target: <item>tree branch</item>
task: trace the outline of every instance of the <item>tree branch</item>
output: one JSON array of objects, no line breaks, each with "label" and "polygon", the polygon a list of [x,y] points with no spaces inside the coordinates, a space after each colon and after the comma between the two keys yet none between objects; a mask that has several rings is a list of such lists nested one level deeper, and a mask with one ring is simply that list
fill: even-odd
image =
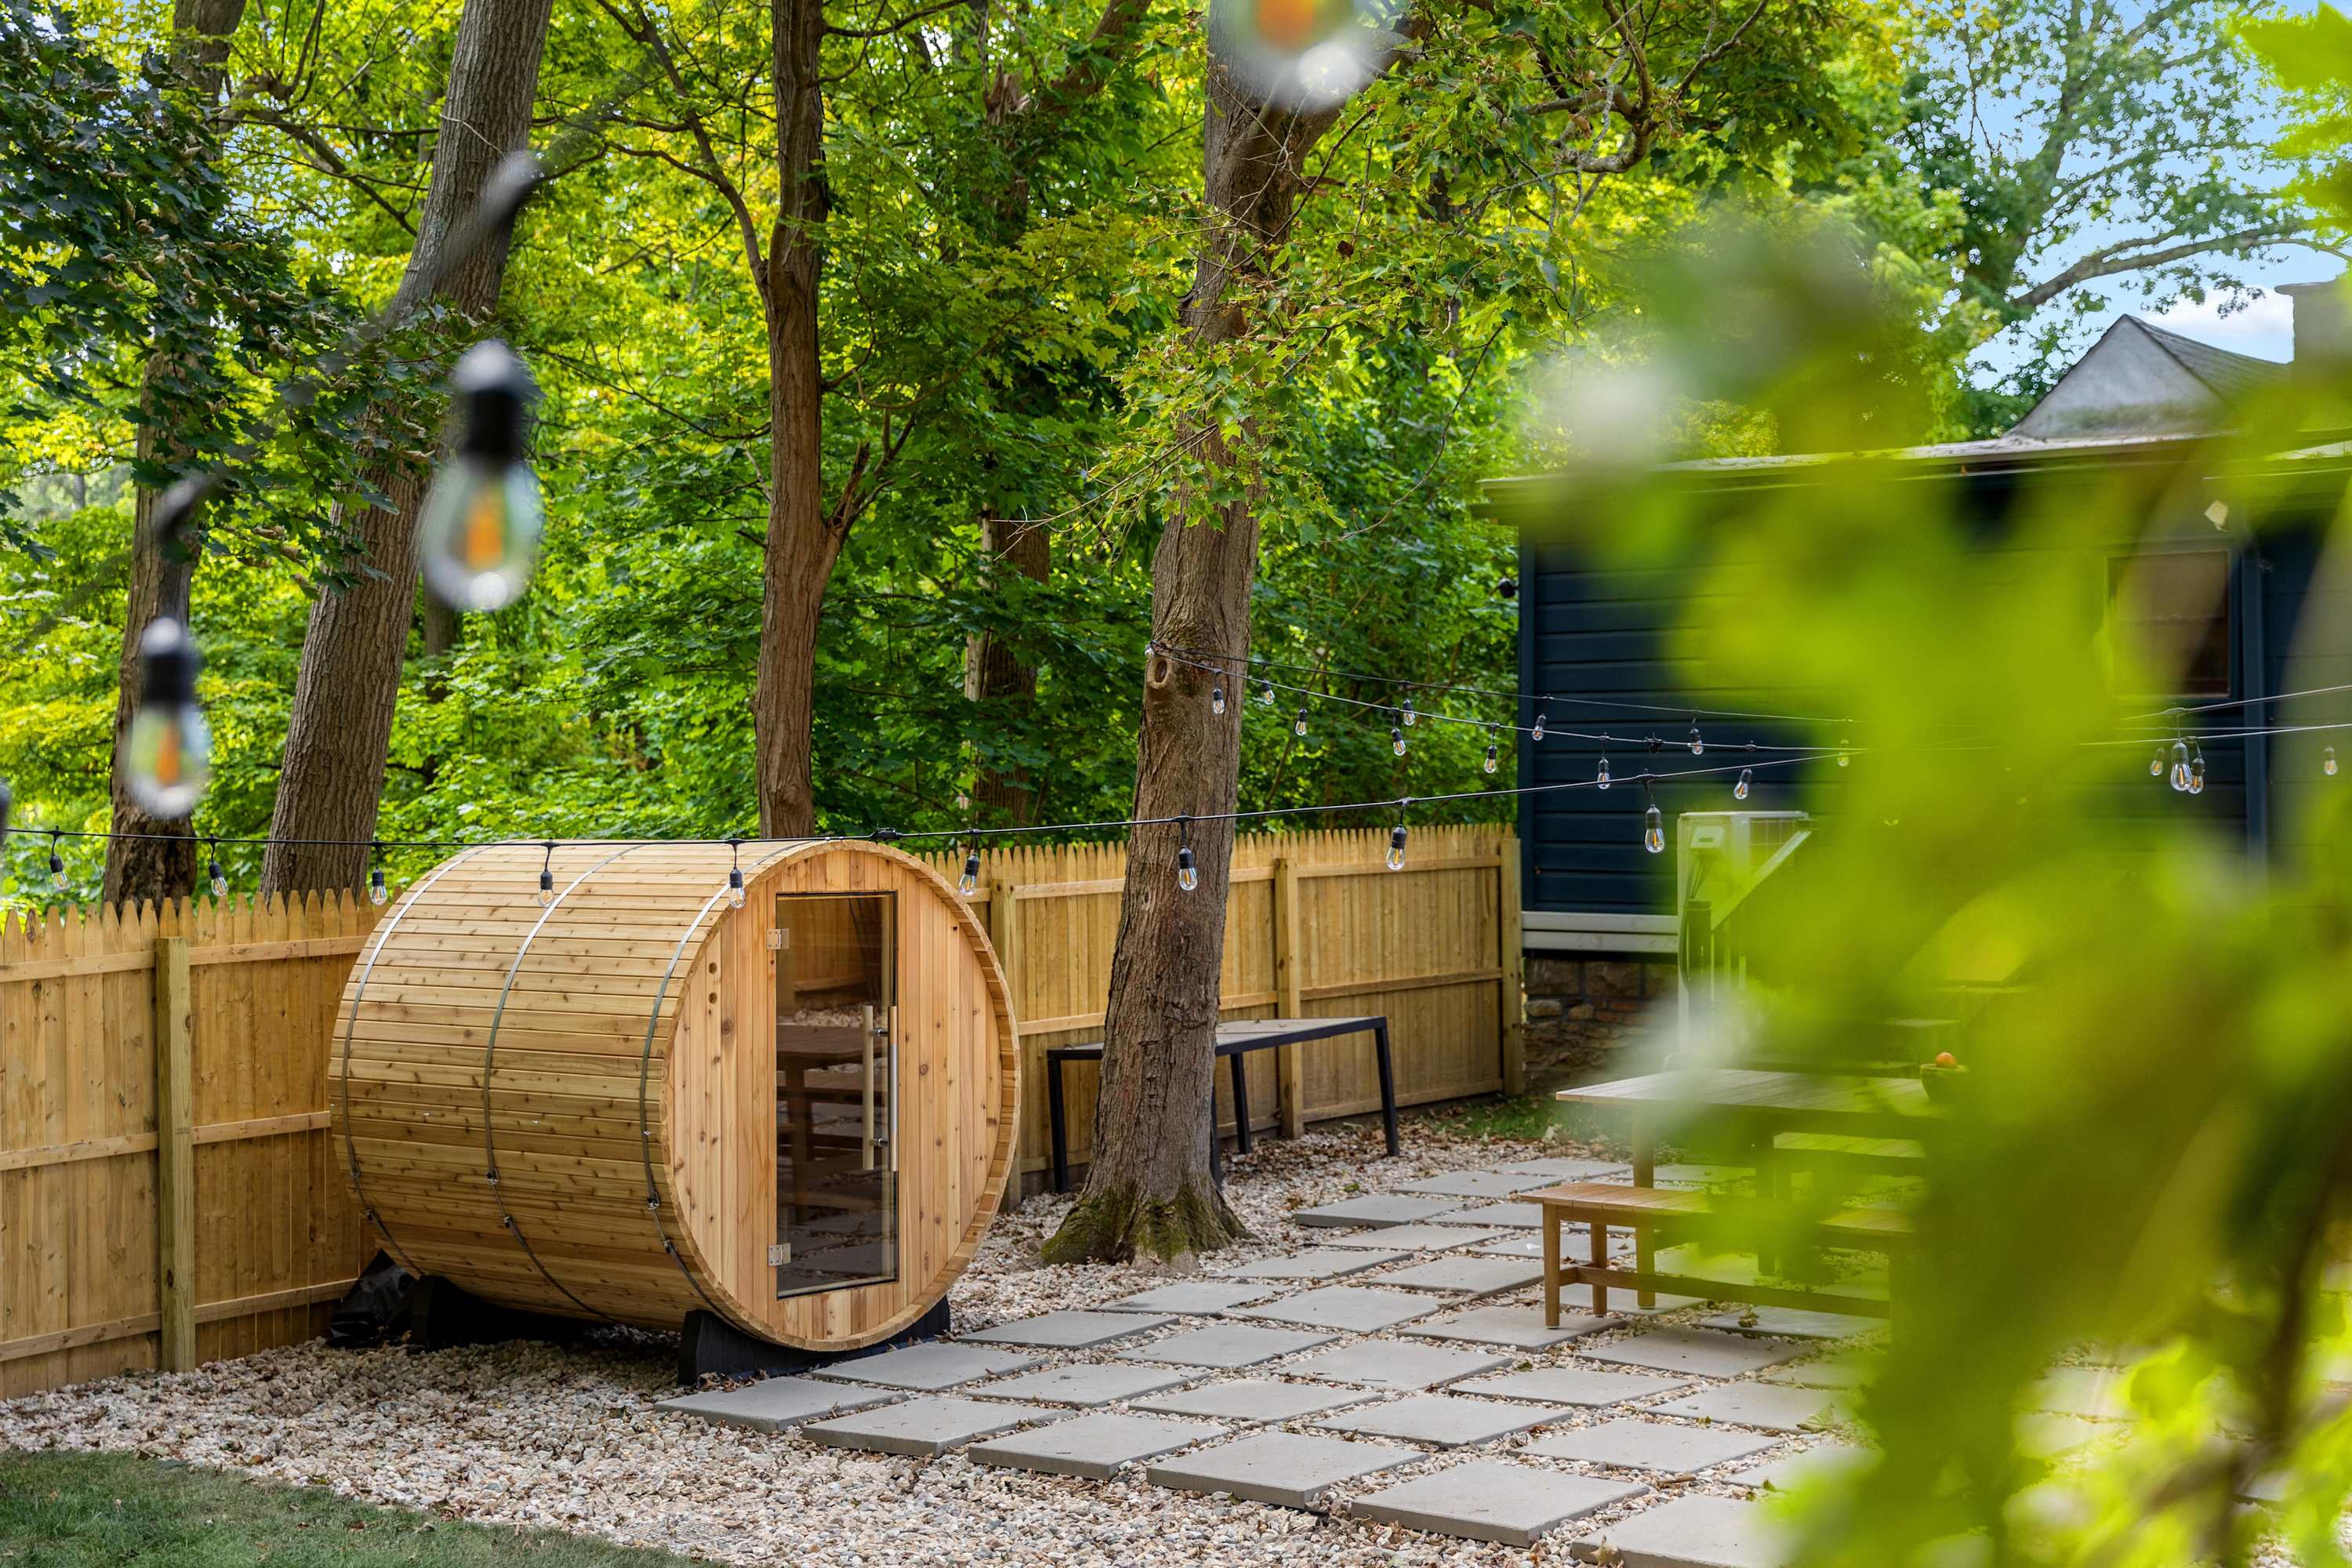
[{"label": "tree branch", "polygon": [[2090,254],[2043,282],[2021,291],[2004,301],[2004,311],[2022,316],[2074,287],[2100,278],[2157,267],[2210,251],[2241,249],[2270,243],[2306,243],[2296,237],[2312,226],[2310,220],[2294,217],[2156,250],[2132,250],[2131,246],[2147,241],[2129,242]]}]

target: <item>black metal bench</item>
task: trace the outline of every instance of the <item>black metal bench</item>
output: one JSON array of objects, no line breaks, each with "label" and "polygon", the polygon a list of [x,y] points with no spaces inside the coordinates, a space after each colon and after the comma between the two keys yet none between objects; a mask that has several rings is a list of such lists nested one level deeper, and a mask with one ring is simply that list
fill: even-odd
[{"label": "black metal bench", "polygon": [[[1328,1037],[1367,1032],[1374,1037],[1387,1152],[1391,1158],[1401,1153],[1388,1025],[1385,1015],[1349,1017],[1239,1020],[1218,1024],[1214,1055],[1229,1061],[1236,1117],[1236,1151],[1247,1154],[1252,1148],[1244,1058],[1251,1052]],[[1101,1061],[1104,1044],[1097,1042],[1048,1048],[1045,1058],[1055,1191],[1069,1191],[1066,1115],[1063,1082],[1063,1064],[1072,1061]],[[1220,1143],[1213,1117],[1211,1142],[1211,1170],[1222,1180]]]}]

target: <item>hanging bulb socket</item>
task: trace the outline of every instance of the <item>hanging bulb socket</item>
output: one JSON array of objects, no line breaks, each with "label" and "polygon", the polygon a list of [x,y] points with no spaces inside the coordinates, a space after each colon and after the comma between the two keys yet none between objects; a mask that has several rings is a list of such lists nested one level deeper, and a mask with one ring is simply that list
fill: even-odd
[{"label": "hanging bulb socket", "polygon": [[1483,763],[1483,773],[1491,775],[1498,771],[1498,749],[1496,743],[1490,742],[1486,746]]},{"label": "hanging bulb socket", "polygon": [[2190,766],[2189,747],[2185,740],[2177,739],[2172,747],[2169,772],[2169,786],[2178,793],[2189,793],[2190,786]]},{"label": "hanging bulb socket", "polygon": [[1415,724],[1417,716],[1413,702],[1409,695],[1403,698],[1401,704],[1402,722],[1403,726],[1410,727]]},{"label": "hanging bulb socket", "polygon": [[1307,709],[1302,704],[1297,711],[1293,726],[1293,731],[1296,736],[1303,738],[1307,734]]},{"label": "hanging bulb socket", "polygon": [[1391,733],[1392,751],[1396,756],[1402,757],[1407,754],[1407,743],[1401,727],[1392,726]]},{"label": "hanging bulb socket", "polygon": [[1263,682],[1258,699],[1261,705],[1269,707],[1274,706],[1276,700],[1276,689],[1271,680]]},{"label": "hanging bulb socket", "polygon": [[225,897],[228,891],[228,882],[220,860],[217,840],[216,837],[207,839],[209,853],[207,873],[208,886],[215,900]]},{"label": "hanging bulb socket", "polygon": [[2148,767],[2149,776],[2161,779],[2166,773],[2164,749],[2159,742],[2152,752]]},{"label": "hanging bulb socket", "polygon": [[730,909],[742,909],[746,901],[745,881],[740,861],[740,839],[730,837],[728,841],[732,858],[727,883],[727,901]]},{"label": "hanging bulb socket", "polygon": [[1609,758],[1605,751],[1600,755],[1595,779],[1597,788],[1604,791],[1610,788],[1612,781]]},{"label": "hanging bulb socket", "polygon": [[1495,590],[1498,597],[1509,602],[1517,597],[1519,586],[1517,580],[1511,575],[1505,575],[1497,580]]},{"label": "hanging bulb socket", "polygon": [[1736,799],[1744,801],[1748,798],[1753,782],[1753,768],[1743,768],[1739,774],[1733,793]]},{"label": "hanging bulb socket", "polygon": [[127,787],[142,808],[160,818],[177,819],[190,815],[208,783],[211,746],[208,726],[194,697],[201,658],[184,624],[171,616],[159,616],[146,626],[141,639],[142,693],[127,741]]},{"label": "hanging bulb socket", "polygon": [[499,610],[520,597],[533,570],[543,524],[539,482],[524,459],[528,416],[538,392],[524,363],[504,342],[485,338],[461,355],[451,375],[457,431],[449,459],[436,476],[419,515],[419,557],[426,584],[440,601],[464,613]]},{"label": "hanging bulb socket", "polygon": [[539,878],[539,900],[543,906],[551,906],[554,900],[554,880],[551,869],[551,858],[554,843],[548,840],[544,845],[545,858]]},{"label": "hanging bulb socket", "polygon": [[1225,694],[1222,682],[1213,684],[1211,695],[1211,707],[1213,714],[1222,715],[1226,711],[1227,705]]},{"label": "hanging bulb socket", "polygon": [[1644,784],[1646,804],[1643,840],[1644,849],[1651,854],[1663,854],[1665,845],[1662,814],[1654,798],[1646,778]]},{"label": "hanging bulb socket", "polygon": [[2189,770],[2188,794],[2201,795],[2205,789],[2207,779],[2206,763],[2200,746],[2194,750]]},{"label": "hanging bulb socket", "polygon": [[1180,820],[1180,845],[1176,855],[1177,884],[1181,890],[1189,892],[1197,889],[1199,879],[1194,855],[1189,840],[1190,820],[1188,816]]},{"label": "hanging bulb socket", "polygon": [[1705,743],[1699,727],[1695,717],[1688,731],[1688,743],[1690,752],[1695,755],[1704,754]]},{"label": "hanging bulb socket", "polygon": [[59,833],[54,830],[50,833],[50,842],[47,858],[47,868],[54,885],[61,890],[68,886],[65,868],[58,848]]},{"label": "hanging bulb socket", "polygon": [[1540,710],[1535,717],[1531,731],[1531,739],[1538,743],[1545,738],[1547,717]]},{"label": "hanging bulb socket", "polygon": [[1392,827],[1385,862],[1387,868],[1391,871],[1401,871],[1404,868],[1407,837],[1407,827],[1401,823]]}]

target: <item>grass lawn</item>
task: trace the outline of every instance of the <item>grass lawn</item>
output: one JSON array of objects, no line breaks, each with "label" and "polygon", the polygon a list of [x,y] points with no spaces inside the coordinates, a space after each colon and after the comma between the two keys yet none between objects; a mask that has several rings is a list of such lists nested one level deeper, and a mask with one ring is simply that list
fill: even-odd
[{"label": "grass lawn", "polygon": [[278,1568],[375,1568],[415,1564],[435,1568],[481,1568],[520,1563],[541,1568],[677,1568],[688,1559],[558,1532],[525,1531],[439,1520],[426,1513],[356,1502],[319,1488],[287,1485],[125,1455],[0,1451],[0,1563],[78,1568],[242,1568],[257,1563]]}]

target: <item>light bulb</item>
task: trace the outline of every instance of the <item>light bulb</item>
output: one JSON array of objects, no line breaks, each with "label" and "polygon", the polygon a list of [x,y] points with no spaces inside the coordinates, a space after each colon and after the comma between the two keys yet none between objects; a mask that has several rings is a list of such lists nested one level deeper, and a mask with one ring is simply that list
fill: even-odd
[{"label": "light bulb", "polygon": [[1197,889],[1199,880],[1193,852],[1188,845],[1180,847],[1177,854],[1177,884],[1181,890],[1192,891]]},{"label": "light bulb", "polygon": [[1226,711],[1226,700],[1222,683],[1213,685],[1211,696],[1211,706],[1213,714],[1222,715]]},{"label": "light bulb", "polygon": [[727,887],[727,901],[730,909],[741,909],[746,900],[744,879],[740,865],[730,866]]},{"label": "light bulb", "polygon": [[1654,803],[1646,809],[1643,839],[1644,849],[1653,854],[1662,853],[1664,847],[1662,814]]},{"label": "light bulb", "polygon": [[1742,800],[1748,798],[1752,784],[1752,769],[1743,768],[1735,785],[1734,795],[1736,799]]},{"label": "light bulb", "polygon": [[2200,750],[2191,760],[2189,771],[2188,794],[2198,795],[2203,793],[2206,784],[2206,764]]},{"label": "light bulb", "polygon": [[1395,755],[1402,757],[1407,753],[1407,744],[1401,728],[1391,726],[1391,739],[1392,750]]},{"label": "light bulb", "polygon": [[1496,586],[1496,592],[1498,596],[1507,601],[1515,598],[1518,591],[1518,584],[1515,577],[1507,575],[1497,580]]},{"label": "light bulb", "polygon": [[68,882],[64,864],[58,852],[57,834],[52,833],[47,860],[47,868],[54,885],[60,889],[66,889]]},{"label": "light bulb", "polygon": [[1261,705],[1272,707],[1276,701],[1276,690],[1270,680],[1263,683],[1258,700]]},{"label": "light bulb", "polygon": [[2338,766],[2336,752],[2332,746],[2324,748],[2322,757],[2322,766],[2324,773],[2328,776],[2336,776]]},{"label": "light bulb", "polygon": [[962,898],[971,899],[976,895],[979,882],[981,864],[977,850],[969,852],[957,885],[957,891]]},{"label": "light bulb", "polygon": [[1598,788],[1604,791],[1611,787],[1612,781],[1610,764],[1607,755],[1603,752],[1599,761],[1595,781]]},{"label": "light bulb", "polygon": [[1546,731],[1546,716],[1539,711],[1534,721],[1531,731],[1532,740],[1539,742],[1544,739]]},{"label": "light bulb", "polygon": [[141,702],[128,734],[128,788],[134,800],[152,816],[169,820],[190,815],[208,782],[211,742],[208,727],[194,699],[200,658],[184,626],[171,617],[159,617],[147,626],[139,645],[143,675]]},{"label": "light bulb", "polygon": [[1306,707],[1302,705],[1297,710],[1293,728],[1295,735],[1303,738],[1307,734],[1307,714]]},{"label": "light bulb", "polygon": [[1417,716],[1412,699],[1408,696],[1402,700],[1402,724],[1409,727],[1415,724]]},{"label": "light bulb", "polygon": [[368,896],[372,904],[381,906],[388,900],[389,893],[384,874],[380,867],[372,868],[368,889]]},{"label": "light bulb", "polygon": [[228,891],[228,881],[215,851],[208,865],[208,885],[215,900],[225,897]]},{"label": "light bulb", "polygon": [[522,456],[528,405],[536,395],[528,371],[506,343],[485,339],[461,356],[451,377],[459,427],[451,458],[436,477],[420,514],[418,535],[423,576],[435,596],[459,612],[499,610],[520,597],[531,574],[543,527],[539,483]]},{"label": "light bulb", "polygon": [[2152,752],[2148,767],[2149,776],[2160,778],[2164,776],[2166,770],[2163,748],[2159,743]]},{"label": "light bulb", "polygon": [[1836,756],[1836,765],[1843,769],[1850,765],[1851,756],[1850,752],[1844,742],[1841,742],[1840,748]]},{"label": "light bulb", "polygon": [[[1498,768],[1498,751],[1496,745],[1490,742],[1486,748],[1482,771],[1490,775],[1496,773]],[[2329,766],[2332,772],[2332,757]]]},{"label": "light bulb", "polygon": [[2169,774],[2170,786],[2177,792],[2187,793],[2190,786],[2190,778],[2189,749],[2185,742],[2177,740],[2171,750]]},{"label": "light bulb", "polygon": [[1385,861],[1387,868],[1392,871],[1402,871],[1405,865],[1405,849],[1407,839],[1407,828],[1400,824],[1392,829]]},{"label": "light bulb", "polygon": [[1689,749],[1694,755],[1703,754],[1705,747],[1699,726],[1694,721],[1689,731]]},{"label": "light bulb", "polygon": [[551,868],[543,868],[539,879],[539,901],[544,906],[551,906],[554,900],[554,885]]}]

